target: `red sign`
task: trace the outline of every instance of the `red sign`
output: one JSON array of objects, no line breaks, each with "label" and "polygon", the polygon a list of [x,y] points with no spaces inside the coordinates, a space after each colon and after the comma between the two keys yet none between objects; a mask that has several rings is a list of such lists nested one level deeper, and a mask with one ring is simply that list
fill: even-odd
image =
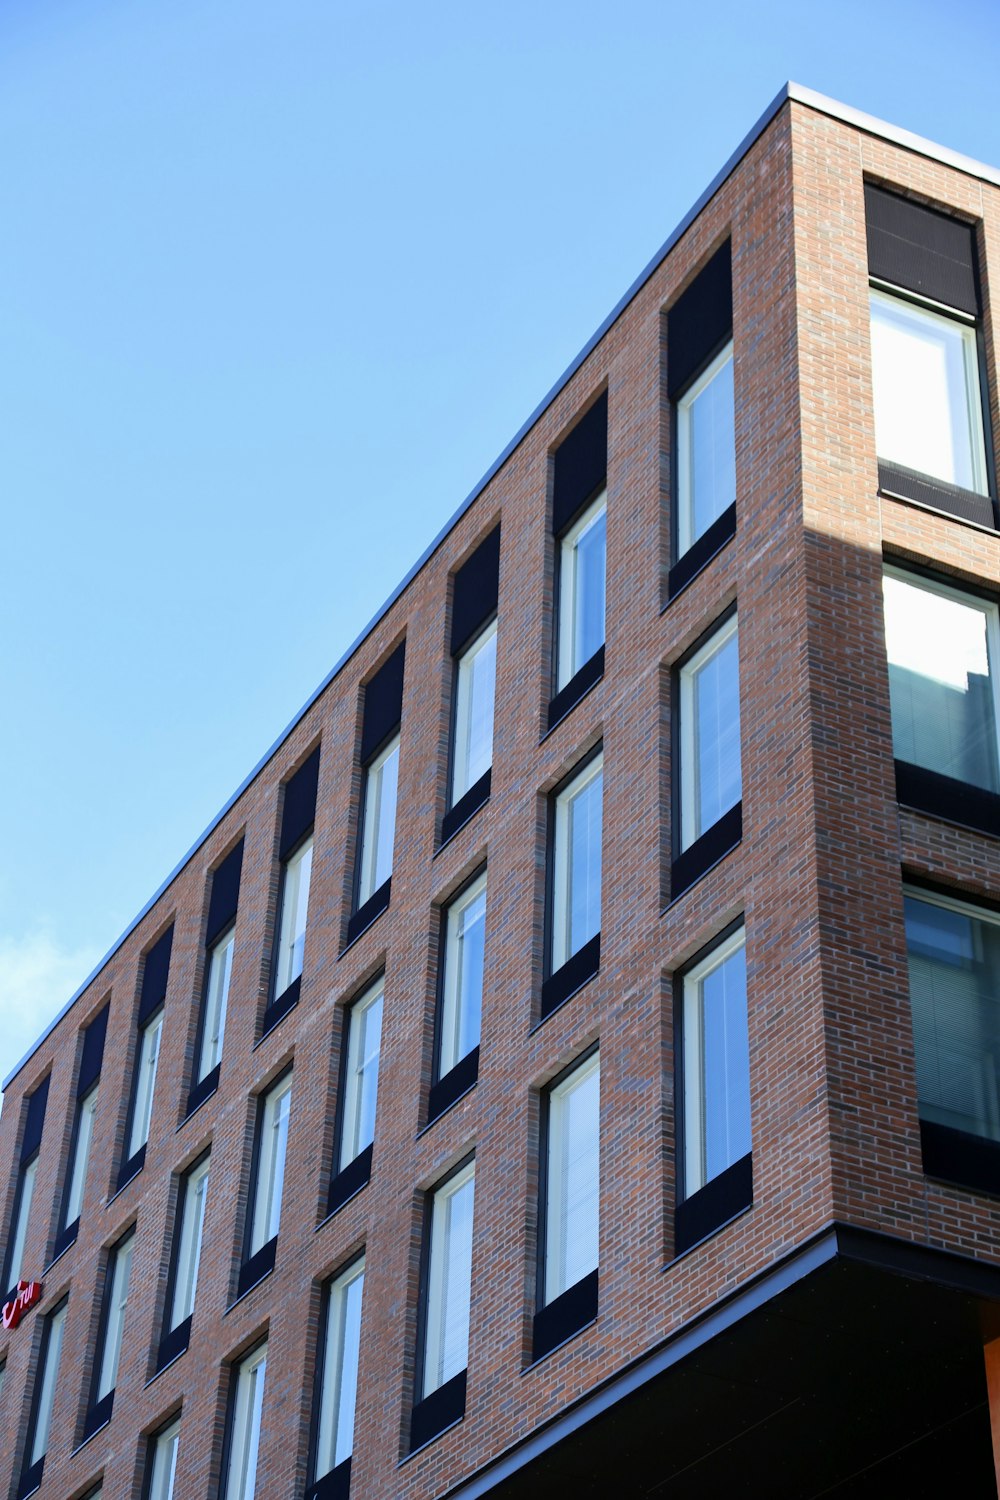
[{"label": "red sign", "polygon": [[40,1282],[22,1280],[18,1282],[16,1295],[12,1300],[4,1304],[2,1310],[2,1325],[5,1330],[12,1330],[17,1327],[24,1313],[37,1304],[41,1297],[43,1288]]}]

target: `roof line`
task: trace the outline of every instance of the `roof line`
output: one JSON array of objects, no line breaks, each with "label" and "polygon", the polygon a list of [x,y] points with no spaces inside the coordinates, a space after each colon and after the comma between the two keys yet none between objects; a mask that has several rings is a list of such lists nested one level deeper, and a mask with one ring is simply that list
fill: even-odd
[{"label": "roof line", "polygon": [[1000,171],[790,81],[782,87],[672,232],[488,469],[294,717],[283,730],[111,947],[0,1085],[4,1091],[173,882],[375,628],[567,384],[759,138],[786,101],[794,101],[976,177],[1000,186]]}]

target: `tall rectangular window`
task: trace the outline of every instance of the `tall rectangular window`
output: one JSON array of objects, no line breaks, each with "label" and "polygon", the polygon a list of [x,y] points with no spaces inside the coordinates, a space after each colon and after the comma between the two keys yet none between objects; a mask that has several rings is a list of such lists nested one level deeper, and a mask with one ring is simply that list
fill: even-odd
[{"label": "tall rectangular window", "polygon": [[745,941],[742,927],[723,939],[683,974],[681,981],[681,1132],[683,1145],[676,1250],[681,1251],[749,1204],[751,1187],[750,1166],[751,1140],[749,1053]]},{"label": "tall rectangular window", "polygon": [[206,963],[204,988],[198,1026],[195,1067],[188,1102],[187,1114],[191,1113],[213,1093],[218,1083],[234,951],[235,925],[239,896],[245,840],[241,839],[213,872],[205,940]]},{"label": "tall rectangular window", "polygon": [[534,1327],[533,1358],[539,1358],[596,1316],[599,1224],[600,1063],[597,1051],[557,1081],[545,1094],[544,1200],[539,1308]]},{"label": "tall rectangular window", "polygon": [[448,906],[444,915],[444,939],[437,1036],[436,1080],[430,1100],[430,1114],[432,1119],[451,1103],[477,1079],[483,984],[487,878],[485,870],[459,893]]},{"label": "tall rectangular window", "polygon": [[298,1002],[303,967],[313,847],[313,833],[318,785],[320,751],[317,747],[284,786],[279,846],[280,874],[278,915],[271,969],[270,997],[262,1022],[262,1036],[273,1029]]},{"label": "tall rectangular window", "polygon": [[54,1258],[59,1256],[75,1241],[78,1231],[97,1108],[99,1078],[102,1064],[108,1009],[106,1003],[83,1031],[83,1043],[77,1080],[77,1095],[67,1174],[64,1184],[59,1226],[53,1252]]},{"label": "tall rectangular window", "polygon": [[497,613],[499,584],[500,526],[496,526],[455,573],[452,599],[451,650],[454,668],[454,698],[448,807],[442,822],[441,839],[445,843],[488,799],[491,789],[497,638]]},{"label": "tall rectangular window", "polygon": [[246,1292],[273,1269],[280,1218],[287,1145],[292,1076],[288,1072],[264,1096],[259,1106],[255,1151],[255,1166],[245,1255],[239,1278],[239,1295]]},{"label": "tall rectangular window", "polygon": [[173,1500],[180,1427],[179,1418],[160,1431],[151,1439],[148,1460],[148,1476],[143,1500]]},{"label": "tall rectangular window", "polygon": [[907,890],[904,901],[918,1097],[926,1170],[992,1192],[1000,1180],[1000,917],[993,911],[931,892]]},{"label": "tall rectangular window", "polygon": [[200,1261],[210,1163],[210,1155],[205,1155],[188,1170],[181,1181],[179,1197],[179,1216],[175,1235],[168,1287],[166,1318],[157,1361],[158,1369],[162,1369],[187,1348],[194,1305]]},{"label": "tall rectangular window", "polygon": [[344,1020],[344,1046],[340,1079],[341,1093],[336,1172],[331,1183],[328,1198],[328,1213],[333,1213],[368,1182],[370,1178],[377,1098],[384,995],[384,975],[373,984],[347,1009]]},{"label": "tall rectangular window", "polygon": [[561,691],[605,644],[605,625],[606,519],[607,515],[606,492],[602,492],[572,524],[559,541],[559,584],[557,670],[557,687]]},{"label": "tall rectangular window", "polygon": [[137,1022],[138,1034],[124,1157],[119,1169],[117,1186],[120,1191],[143,1167],[150,1128],[163,1022],[165,999],[172,946],[173,929],[171,925],[145,956]]},{"label": "tall rectangular window", "polygon": [[202,1032],[198,1057],[196,1082],[201,1082],[220,1065],[233,958],[235,931],[231,928],[212,944],[208,953]]},{"label": "tall rectangular window", "polygon": [[566,715],[600,678],[604,671],[608,430],[608,396],[604,391],[559,445],[554,454],[553,530],[556,546],[555,693],[549,705],[548,725],[550,729]]},{"label": "tall rectangular window", "polygon": [[311,835],[287,859],[283,865],[277,952],[275,966],[275,994],[281,997],[302,974],[313,847]]},{"label": "tall rectangular window", "polygon": [[597,754],[579,770],[555,793],[552,805],[550,876],[551,886],[549,956],[550,976],[543,989],[542,1010],[546,1015],[597,971],[600,952],[602,853],[603,755]]},{"label": "tall rectangular window", "polygon": [[362,796],[357,845],[354,908],[347,927],[347,942],[353,942],[389,905],[394,846],[405,653],[405,641],[400,644],[364,688],[361,742]]},{"label": "tall rectangular window", "polygon": [[[325,1311],[313,1481],[305,1500],[324,1500],[328,1494],[345,1493],[353,1447],[365,1262],[363,1257],[351,1265],[328,1286],[325,1296]],[[330,1474],[346,1481],[335,1490],[331,1483],[324,1487],[320,1482]]]},{"label": "tall rectangular window", "polygon": [[717,628],[677,671],[679,828],[670,892],[675,899],[739,842],[742,835],[742,805],[738,626],[735,614]]},{"label": "tall rectangular window", "polygon": [[366,769],[364,782],[362,847],[358,905],[363,906],[388,882],[392,874],[400,741],[397,735],[373,759]]},{"label": "tall rectangular window", "polygon": [[456,701],[454,726],[451,803],[454,807],[491,768],[493,752],[493,727],[496,669],[497,624],[495,620],[466,648],[457,661]]},{"label": "tall rectangular window", "polygon": [[18,1171],[3,1267],[2,1285],[10,1290],[3,1301],[11,1300],[25,1271],[25,1254],[49,1085],[48,1075],[39,1084],[27,1099],[24,1106],[24,1122]]},{"label": "tall rectangular window", "polygon": [[733,350],[730,342],[709,364],[677,402],[678,470],[678,556],[683,555],[736,501],[734,415]]},{"label": "tall rectangular window", "polygon": [[79,1222],[98,1100],[98,1085],[94,1084],[90,1090],[78,1101],[65,1204],[63,1214],[66,1229]]},{"label": "tall rectangular window", "polygon": [[252,1500],[256,1492],[257,1467],[266,1371],[267,1346],[266,1342],[248,1355],[233,1368],[227,1438],[221,1495],[221,1500]]},{"label": "tall rectangular window", "polygon": [[996,800],[1000,791],[1000,622],[996,604],[931,580],[889,568],[884,577],[885,625],[894,748],[900,800],[1000,833],[1000,813]]},{"label": "tall rectangular window", "polygon": [[134,1228],[112,1250],[107,1264],[101,1318],[96,1349],[91,1403],[85,1420],[84,1435],[88,1438],[110,1419],[114,1401],[135,1238]]},{"label": "tall rectangular window", "polygon": [[45,1319],[42,1334],[38,1367],[29,1421],[24,1463],[17,1492],[19,1498],[28,1496],[40,1485],[49,1441],[51,1422],[63,1340],[67,1303],[65,1299]]},{"label": "tall rectangular window", "polygon": [[468,1357],[475,1178],[474,1161],[454,1173],[430,1195],[423,1326],[423,1355],[420,1368],[420,1397],[411,1419],[411,1446],[415,1448],[465,1414],[465,1376]]}]

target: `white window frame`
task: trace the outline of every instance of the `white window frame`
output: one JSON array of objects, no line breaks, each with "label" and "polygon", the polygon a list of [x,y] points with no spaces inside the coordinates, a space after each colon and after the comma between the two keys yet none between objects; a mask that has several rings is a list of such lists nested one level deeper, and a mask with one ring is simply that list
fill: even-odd
[{"label": "white window frame", "polygon": [[265,1094],[258,1125],[257,1154],[249,1244],[247,1258],[251,1258],[275,1238],[279,1232],[283,1183],[286,1161],[292,1076],[289,1071]]},{"label": "white window frame", "polygon": [[603,870],[603,750],[592,757],[555,795],[554,802],[551,933],[551,972],[556,972],[600,931],[602,871],[598,873],[598,923],[596,931],[574,946],[571,929],[573,864],[571,841],[573,803],[600,776],[602,785],[600,857]]},{"label": "white window frame", "polygon": [[162,1006],[145,1023],[140,1030],[139,1047],[136,1068],[133,1103],[126,1160],[131,1160],[149,1139],[153,1101],[164,1017],[164,1010]]},{"label": "white window frame", "polygon": [[[873,278],[870,284],[870,322],[874,324],[874,306],[880,304],[897,308],[901,306],[925,319],[931,325],[940,325],[960,333],[965,384],[966,412],[973,483],[969,488],[976,494],[989,496],[989,479],[977,332],[978,322],[972,315]],[[885,463],[907,468],[917,473],[926,473],[913,463],[907,463],[898,456],[879,453],[878,457]],[[873,392],[878,383],[873,339],[872,344],[872,370]],[[956,483],[939,475],[928,474],[927,478],[945,485]],[[879,405],[876,396],[872,411]]]},{"label": "white window frame", "polygon": [[353,1444],[365,1268],[365,1258],[363,1254],[328,1284],[325,1294],[325,1323],[313,1482],[318,1481],[352,1456]]},{"label": "white window frame", "polygon": [[[392,875],[394,837],[398,794],[398,761],[401,736],[397,733],[366,766],[364,774],[363,818],[359,880],[358,908],[362,907]],[[378,856],[384,820],[389,816],[384,805],[384,795],[389,774],[393,777],[393,794],[391,800],[392,836],[389,840],[388,870],[379,867]]]},{"label": "white window frame", "polygon": [[99,1088],[99,1081],[95,1081],[77,1102],[72,1155],[67,1182],[65,1203],[62,1218],[62,1229],[66,1230],[80,1219],[90,1152],[92,1144]]},{"label": "white window frame", "polygon": [[[467,1368],[471,1291],[471,1262],[474,1243],[475,1160],[464,1165],[436,1188],[430,1196],[430,1223],[421,1389],[421,1397],[425,1398]],[[455,1245],[451,1218],[452,1206],[459,1194],[471,1186],[468,1244]]]},{"label": "white window frame", "polygon": [[[606,527],[607,493],[606,486],[581,513],[559,539],[557,674],[557,692],[562,690],[590,658],[578,659],[577,630],[584,599],[578,564],[580,544],[588,533],[603,519]],[[606,637],[606,595],[607,553],[605,536],[604,599],[603,603],[604,627],[601,633],[601,645]]]},{"label": "white window frame", "polygon": [[94,1406],[113,1393],[116,1387],[125,1316],[129,1292],[131,1266],[135,1242],[134,1227],[112,1250],[107,1269],[106,1293],[97,1381],[95,1387]]},{"label": "white window frame", "polygon": [[[547,1305],[599,1267],[600,1184],[600,1055],[596,1049],[547,1091],[546,1148],[546,1192],[544,1230],[543,1304]],[[593,1160],[592,1223],[588,1221],[589,1203],[573,1205],[567,1201],[567,1176],[575,1148],[569,1129],[567,1103],[575,1092],[597,1075],[597,1097]],[[594,1243],[592,1261],[581,1274],[570,1282],[567,1269],[569,1245],[587,1233]]]},{"label": "white window frame", "polygon": [[[475,638],[457,658],[450,805],[454,806],[492,767],[496,669],[497,620],[495,617]],[[488,678],[490,686],[490,707],[488,731],[481,746],[473,746],[471,739],[473,728],[474,689],[478,672],[482,668],[485,652],[491,652],[492,666]]]},{"label": "white window frame", "polygon": [[[699,825],[698,741],[699,721],[696,705],[695,683],[700,671],[735,638],[737,654],[737,702],[735,706],[737,721],[740,714],[739,692],[740,674],[738,635],[738,615],[734,612],[731,617],[715,629],[699,649],[679,668],[680,720],[680,758],[679,777],[681,797],[681,849],[687,849],[714,824]],[[736,806],[742,798],[742,736],[739,737],[740,797],[730,806]]]},{"label": "white window frame", "polygon": [[151,1468],[148,1500],[173,1500],[180,1427],[180,1418],[177,1418],[166,1427],[156,1434],[153,1440],[150,1461]]},{"label": "white window frame", "polygon": [[29,1160],[21,1165],[16,1193],[16,1214],[10,1234],[6,1277],[7,1289],[15,1288],[21,1278],[24,1265],[24,1253],[38,1167],[39,1155],[37,1150]]},{"label": "white window frame", "polygon": [[228,1453],[222,1500],[253,1500],[255,1493],[259,1443],[261,1429],[268,1345],[264,1342],[234,1366]]},{"label": "white window frame", "polygon": [[[383,975],[350,1006],[345,1021],[344,1099],[338,1170],[343,1170],[372,1144],[377,1097],[385,982]],[[363,1107],[371,1096],[371,1135],[362,1131]],[[370,1033],[377,1013],[378,1038]]]},{"label": "white window frame", "polygon": [[[746,938],[745,926],[741,923],[732,933],[714,946],[690,969],[683,974],[682,995],[682,1067],[683,1085],[681,1106],[683,1113],[683,1196],[686,1200],[716,1179],[708,1176],[705,1158],[706,1136],[704,1125],[707,1092],[703,1040],[703,1004],[700,987],[703,980],[741,950],[745,950]],[[752,1133],[752,1120],[747,1120],[748,1133]],[[746,1000],[749,1026],[749,995]]]},{"label": "white window frame", "polygon": [[235,921],[211,945],[208,955],[198,1067],[195,1082],[200,1083],[221,1061],[234,951]]},{"label": "white window frame", "polygon": [[[480,1044],[483,973],[478,974],[478,994],[471,996],[465,993],[463,955],[467,914],[472,906],[482,904],[481,920],[485,931],[487,891],[487,871],[483,870],[470,884],[453,899],[446,909],[444,925],[443,966],[440,1015],[438,1033],[437,1077],[442,1078]],[[475,1015],[474,1040],[462,1036],[462,1019],[471,1014]]]},{"label": "white window frame", "polygon": [[[733,362],[733,342],[731,337],[702,373],[676,401],[678,454],[677,469],[678,489],[677,526],[677,557],[681,558],[708,528],[694,535],[695,498],[692,487],[691,458],[691,417],[696,402],[728,364]],[[727,509],[728,505],[720,510],[709,526]],[[733,436],[735,448],[735,409],[733,415]],[[728,504],[735,502],[735,493]]]},{"label": "white window frame", "polygon": [[33,1468],[46,1456],[63,1340],[67,1303],[65,1299],[49,1316],[46,1329],[44,1358],[38,1378],[37,1399],[32,1416],[30,1439],[27,1450],[29,1468]]},{"label": "white window frame", "polygon": [[313,836],[311,832],[283,861],[281,879],[281,899],[278,928],[278,941],[275,959],[275,976],[273,998],[278,999],[301,975],[303,970],[313,849]]},{"label": "white window frame", "polygon": [[180,1223],[176,1249],[170,1311],[167,1332],[171,1332],[193,1314],[200,1263],[211,1156],[208,1154],[188,1170],[182,1179],[180,1201]]}]

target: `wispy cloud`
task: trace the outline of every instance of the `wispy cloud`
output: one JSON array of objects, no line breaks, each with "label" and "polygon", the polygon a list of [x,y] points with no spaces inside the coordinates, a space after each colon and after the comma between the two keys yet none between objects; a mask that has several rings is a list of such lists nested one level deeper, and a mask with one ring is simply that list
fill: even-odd
[{"label": "wispy cloud", "polygon": [[0,1079],[5,1078],[91,971],[101,955],[99,951],[86,947],[73,949],[63,948],[48,932],[36,931],[20,937],[0,934]]}]

